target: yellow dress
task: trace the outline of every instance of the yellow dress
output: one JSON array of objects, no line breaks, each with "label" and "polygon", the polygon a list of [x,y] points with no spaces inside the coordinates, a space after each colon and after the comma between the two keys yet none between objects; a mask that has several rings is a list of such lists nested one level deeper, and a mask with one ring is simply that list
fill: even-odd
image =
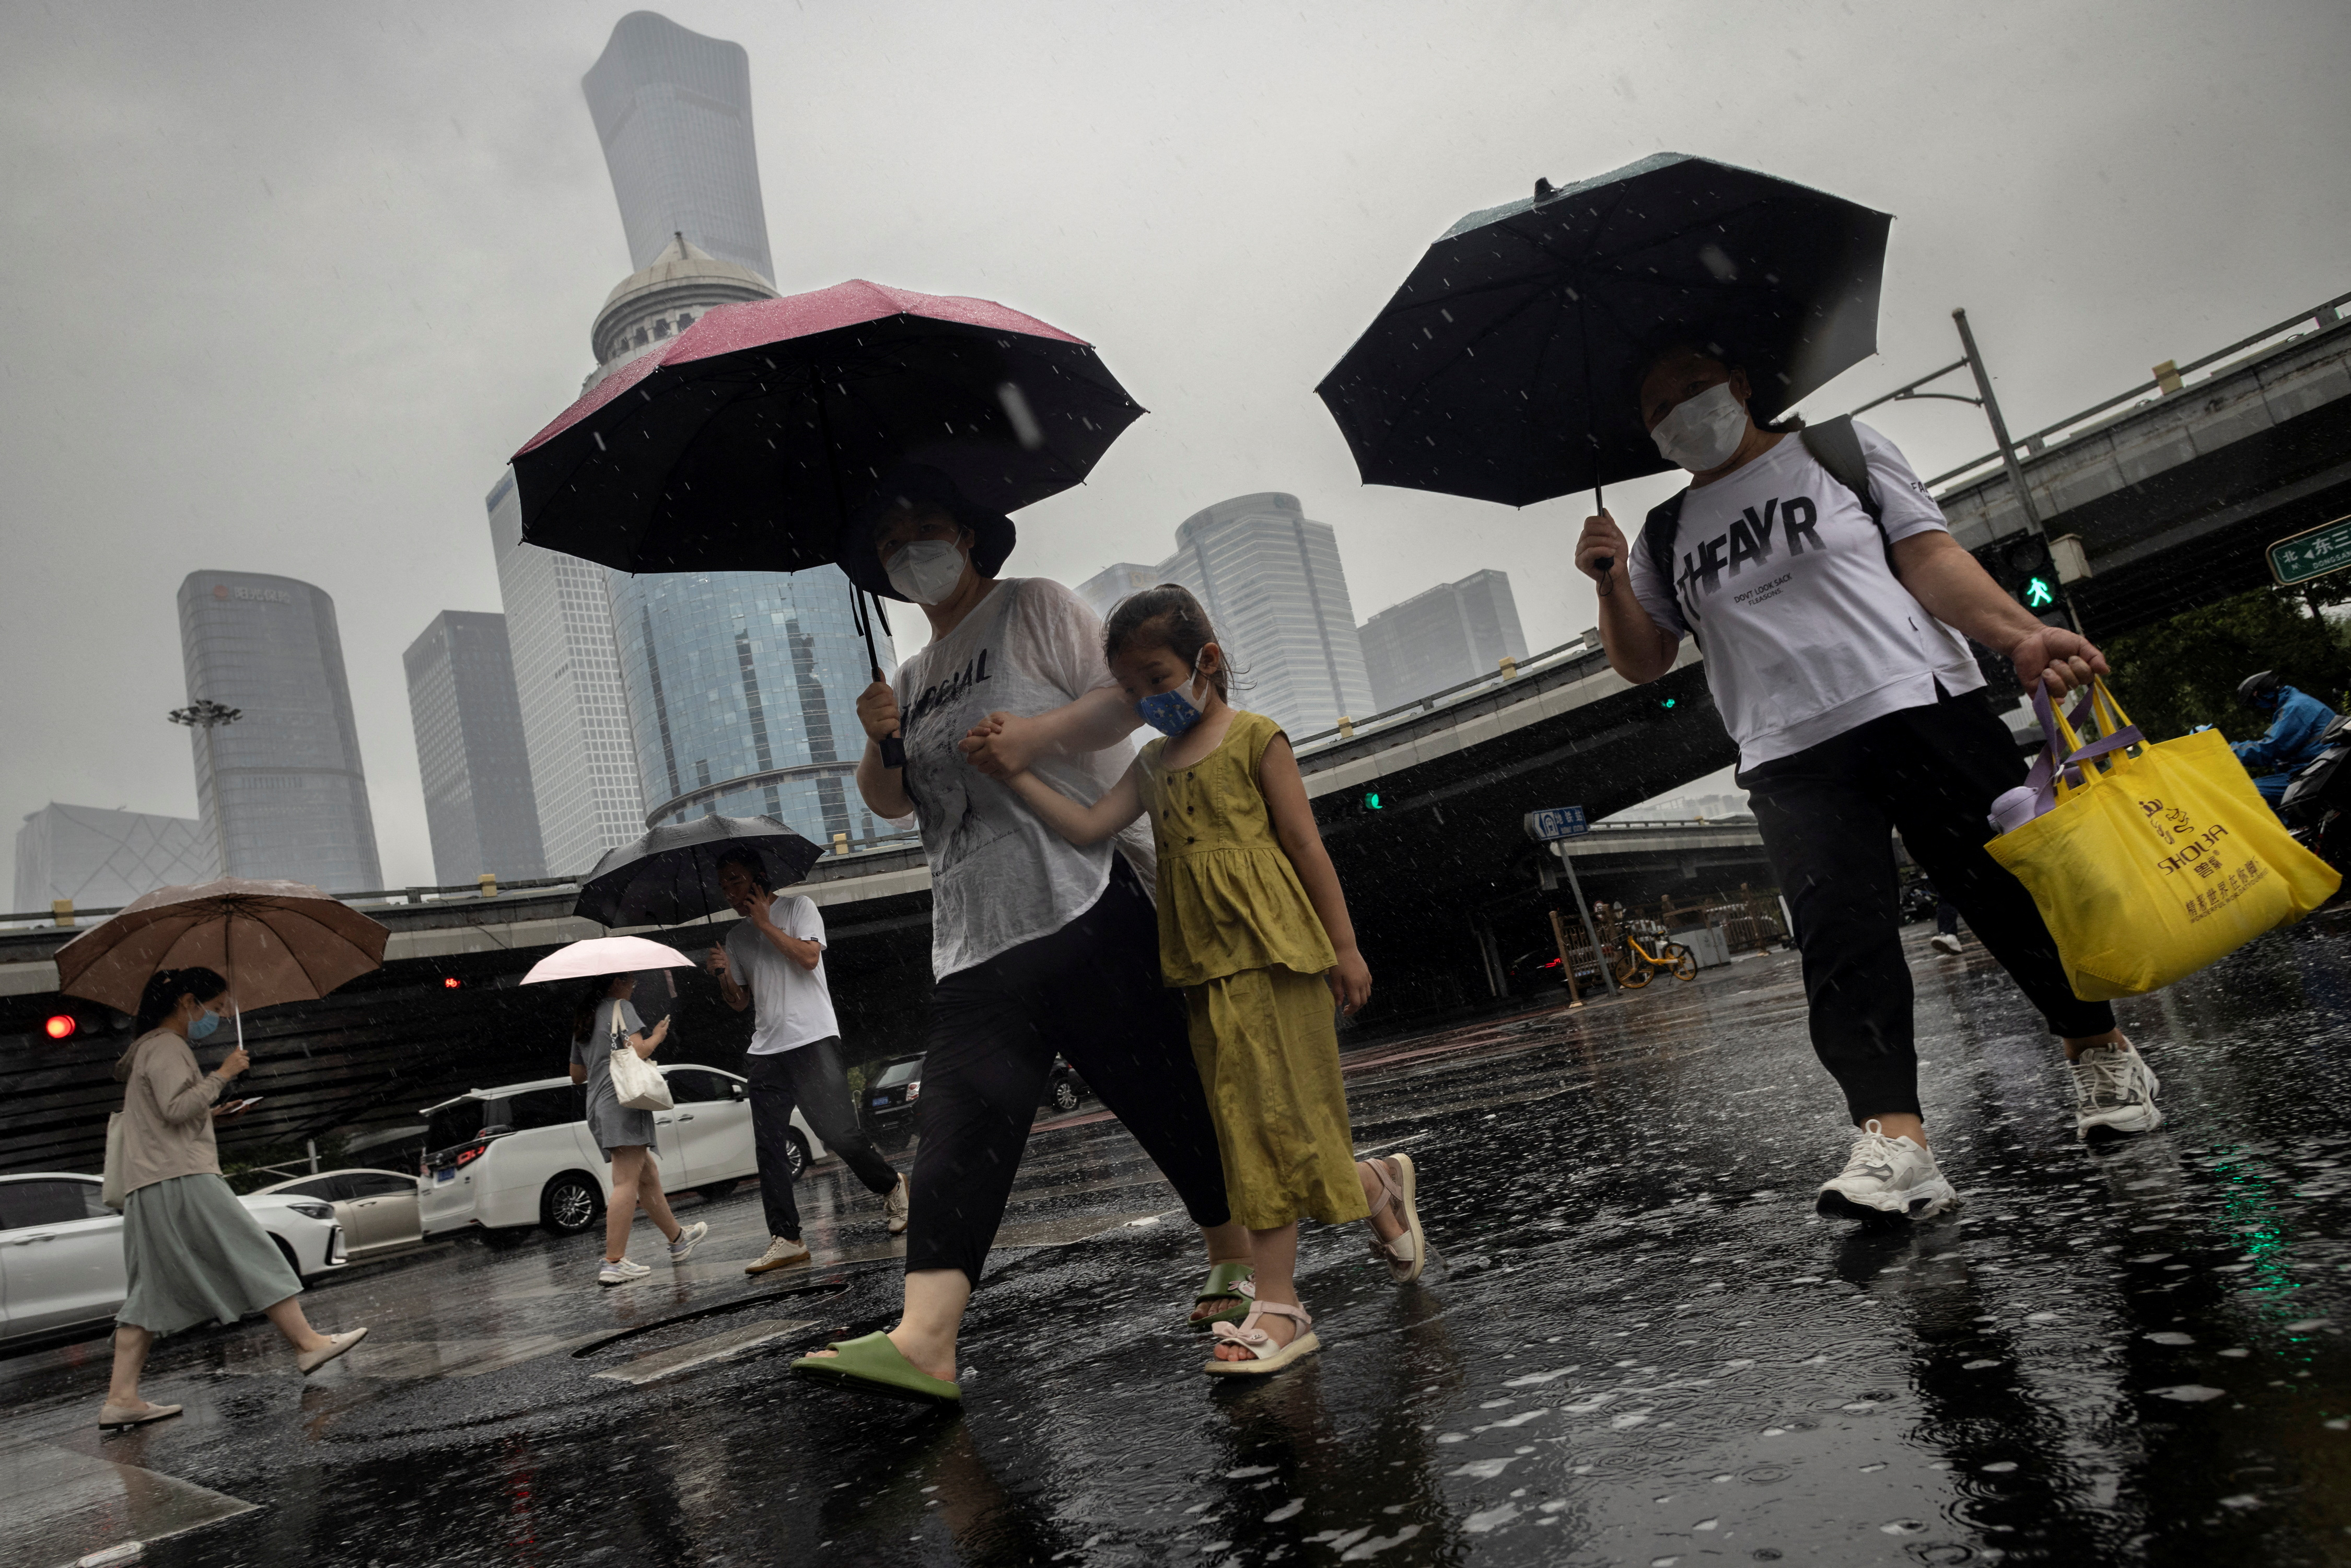
[{"label": "yellow dress", "polygon": [[1237,712],[1217,748],[1192,767],[1170,771],[1163,766],[1167,739],[1155,739],[1141,751],[1142,798],[1151,818],[1158,852],[1158,922],[1164,977],[1186,991],[1190,1041],[1214,1118],[1233,1217],[1249,1228],[1274,1228],[1305,1217],[1333,1223],[1363,1218],[1368,1214],[1355,1167],[1337,1046],[1332,998],[1322,976],[1337,963],[1330,940],[1275,834],[1259,778],[1259,762],[1280,727],[1263,716]]}]

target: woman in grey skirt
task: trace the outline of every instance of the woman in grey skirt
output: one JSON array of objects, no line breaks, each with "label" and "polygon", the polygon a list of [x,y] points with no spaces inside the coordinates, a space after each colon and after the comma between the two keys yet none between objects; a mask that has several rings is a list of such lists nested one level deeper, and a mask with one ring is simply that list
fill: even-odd
[{"label": "woman in grey skirt", "polygon": [[635,977],[625,975],[590,979],[576,1010],[569,1072],[573,1082],[586,1084],[587,1127],[612,1169],[606,1217],[606,1246],[597,1281],[606,1288],[629,1283],[652,1272],[625,1255],[636,1209],[641,1207],[668,1241],[672,1264],[683,1262],[709,1229],[705,1221],[681,1228],[668,1207],[653,1147],[656,1136],[652,1111],[621,1106],[611,1084],[610,1061],[613,1050],[629,1049],[648,1059],[666,1037],[669,1021],[666,1016],[648,1032],[631,1003]]},{"label": "woman in grey skirt", "polygon": [[215,1031],[226,1003],[227,981],[208,967],[159,971],[143,989],[134,1042],[114,1067],[114,1076],[127,1083],[118,1155],[125,1197],[123,1239],[128,1289],[117,1318],[111,1382],[99,1418],[102,1427],[131,1427],[177,1415],[182,1406],[149,1404],[138,1393],[141,1375],[153,1339],[210,1321],[230,1325],[250,1312],[263,1312],[298,1352],[298,1365],[306,1376],[360,1341],[367,1329],[322,1335],[308,1322],[297,1299],[302,1284],[277,1247],[221,1177],[213,1127],[222,1090],[249,1064],[242,1046],[233,1048],[216,1071],[203,1071],[190,1046]]}]

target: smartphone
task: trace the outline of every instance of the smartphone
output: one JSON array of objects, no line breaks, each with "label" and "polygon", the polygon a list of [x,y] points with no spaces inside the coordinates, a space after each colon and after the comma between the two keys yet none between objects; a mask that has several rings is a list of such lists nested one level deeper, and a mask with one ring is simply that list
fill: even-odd
[{"label": "smartphone", "polygon": [[246,1111],[261,1103],[265,1096],[252,1096],[245,1099],[235,1104],[233,1108],[239,1112]]}]

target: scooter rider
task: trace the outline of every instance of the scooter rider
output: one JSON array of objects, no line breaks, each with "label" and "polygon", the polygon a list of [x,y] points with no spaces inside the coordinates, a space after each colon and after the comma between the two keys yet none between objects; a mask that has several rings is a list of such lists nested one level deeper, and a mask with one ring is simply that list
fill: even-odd
[{"label": "scooter rider", "polygon": [[2277,810],[2294,776],[2324,750],[2322,737],[2337,715],[2322,702],[2279,679],[2274,671],[2263,671],[2247,677],[2237,689],[2239,702],[2273,720],[2268,733],[2257,739],[2231,743],[2231,750],[2253,777],[2255,787],[2273,810]]}]

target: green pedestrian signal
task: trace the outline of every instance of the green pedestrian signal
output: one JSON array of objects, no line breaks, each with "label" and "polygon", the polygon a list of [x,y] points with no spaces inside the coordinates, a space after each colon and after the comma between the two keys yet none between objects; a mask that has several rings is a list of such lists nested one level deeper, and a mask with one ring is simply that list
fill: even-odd
[{"label": "green pedestrian signal", "polygon": [[1382,810],[1382,796],[1376,792],[1367,792],[1363,798],[1364,809],[1371,810]]},{"label": "green pedestrian signal", "polygon": [[1667,697],[1660,700],[1659,706],[1662,708],[1670,710],[1676,706],[1677,698]]},{"label": "green pedestrian signal", "polygon": [[2037,611],[2052,607],[2055,601],[2054,587],[2045,576],[2034,575],[2026,580],[2021,591],[2022,600],[2026,608]]}]

